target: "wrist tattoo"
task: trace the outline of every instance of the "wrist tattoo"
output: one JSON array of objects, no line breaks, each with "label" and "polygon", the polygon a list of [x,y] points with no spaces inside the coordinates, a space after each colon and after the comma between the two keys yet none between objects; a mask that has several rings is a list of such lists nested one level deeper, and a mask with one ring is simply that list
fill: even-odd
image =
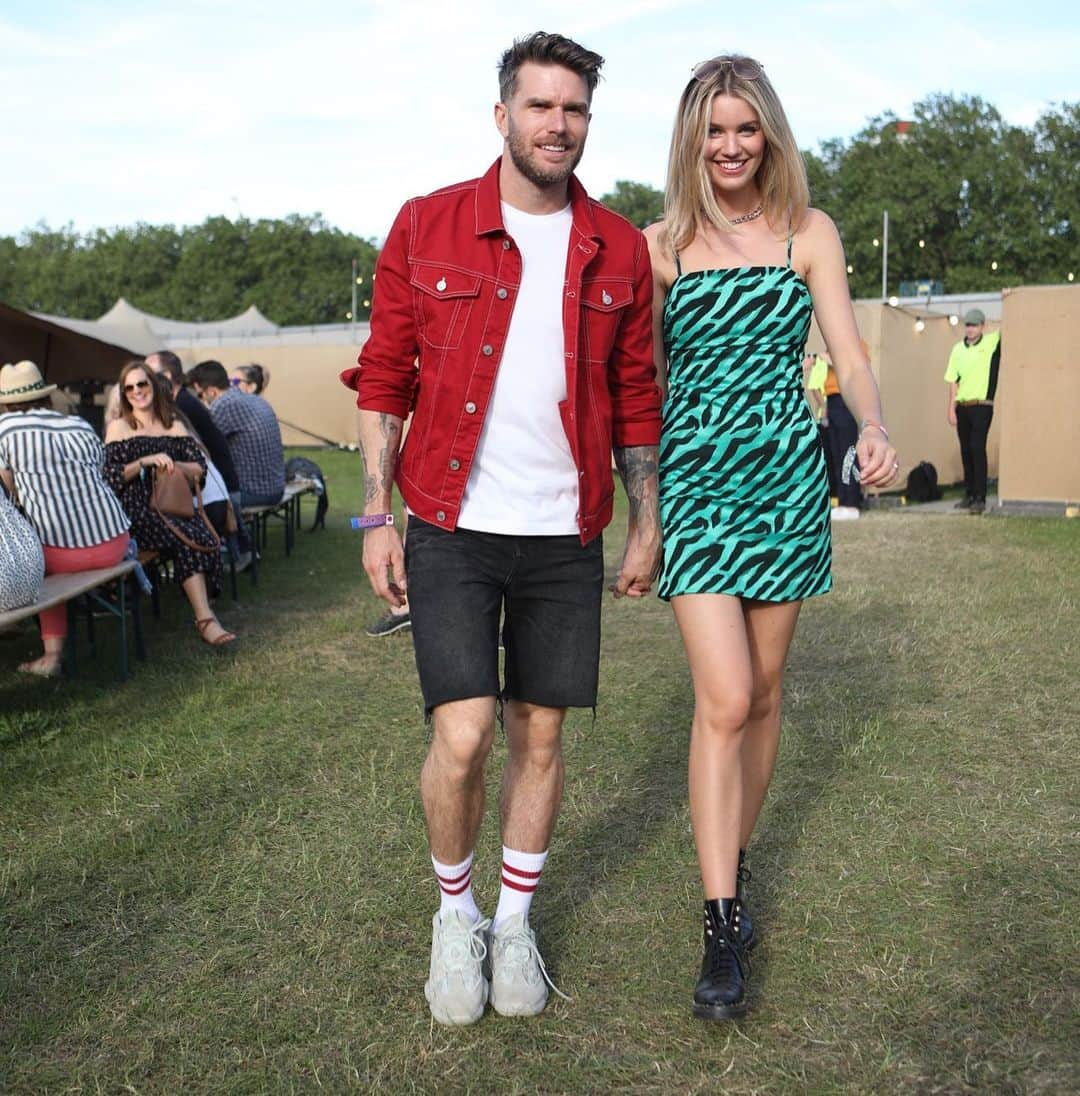
[{"label": "wrist tattoo", "polygon": [[650,446],[614,448],[614,459],[628,497],[631,522],[637,522],[642,515],[655,517],[657,492],[656,481],[658,460],[657,448]]}]

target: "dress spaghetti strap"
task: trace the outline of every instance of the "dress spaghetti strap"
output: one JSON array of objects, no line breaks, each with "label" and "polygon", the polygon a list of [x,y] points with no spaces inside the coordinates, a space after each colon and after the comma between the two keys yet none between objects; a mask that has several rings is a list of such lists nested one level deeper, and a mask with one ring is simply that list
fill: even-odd
[{"label": "dress spaghetti strap", "polygon": [[677,277],[681,277],[682,273],[681,263],[680,258],[678,252],[673,249],[673,254],[677,275]]},{"label": "dress spaghetti strap", "polygon": [[787,266],[791,268],[793,237],[793,233],[788,235],[787,244]]}]

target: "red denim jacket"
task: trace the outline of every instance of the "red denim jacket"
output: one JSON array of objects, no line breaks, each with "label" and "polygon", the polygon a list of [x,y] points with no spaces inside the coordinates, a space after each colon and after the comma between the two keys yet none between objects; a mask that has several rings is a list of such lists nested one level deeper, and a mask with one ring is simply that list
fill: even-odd
[{"label": "red denim jacket", "polygon": [[[355,367],[340,374],[344,384],[357,391],[357,407],[412,418],[395,478],[408,508],[424,521],[454,530],[495,380],[521,278],[521,255],[502,223],[497,163],[482,177],[408,201],[398,214],[378,261],[370,334]],[[563,323],[567,397],[558,408],[579,476],[578,526],[583,545],[598,535],[611,519],[614,488],[611,465],[612,448],[659,444],[660,406],[652,349],[652,280],[646,243],[642,233],[589,197],[575,177],[570,180],[572,223],[564,287]]]}]

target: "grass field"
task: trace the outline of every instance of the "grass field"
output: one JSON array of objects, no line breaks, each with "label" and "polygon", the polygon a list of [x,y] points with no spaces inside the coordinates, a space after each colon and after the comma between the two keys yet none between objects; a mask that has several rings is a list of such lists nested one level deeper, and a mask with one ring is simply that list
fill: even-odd
[{"label": "grass field", "polygon": [[[23,679],[11,671],[35,647],[32,630],[0,636],[0,1090],[11,1092],[248,1093],[382,1088],[394,1092],[1076,1092],[1078,1073],[1077,763],[1080,722],[1080,522],[875,513],[835,529],[835,592],[806,605],[789,662],[780,766],[751,853],[753,907],[764,939],[755,954],[753,1012],[740,1024],[707,1025],[689,1017],[689,998],[699,956],[699,893],[684,790],[690,699],[687,670],[668,606],[659,602],[606,604],[599,714],[573,713],[567,722],[567,799],[532,917],[556,983],[573,997],[529,1022],[488,1016],[465,1031],[432,1026],[422,994],[435,898],[415,785],[426,742],[408,635],[366,641],[360,628],[378,609],[358,569],[359,539],[345,525],[358,500],[358,457],[318,453],[332,488],[327,531],[302,535],[288,562],[274,534],[256,593],[243,580],[240,606],[221,611],[243,640],[227,654],[202,647],[175,590],[165,593],[165,620],[149,622],[149,661],[117,687],[109,646],[75,684]],[[477,894],[489,913],[497,893],[499,841],[492,810],[478,849]],[[621,551],[620,514],[607,539],[609,566]],[[503,754],[498,746],[488,781],[494,798]]]}]

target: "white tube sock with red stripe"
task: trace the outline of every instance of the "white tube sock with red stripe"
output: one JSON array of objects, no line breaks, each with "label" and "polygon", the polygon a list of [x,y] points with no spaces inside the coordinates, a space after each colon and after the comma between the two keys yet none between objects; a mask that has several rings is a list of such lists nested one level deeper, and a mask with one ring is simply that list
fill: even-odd
[{"label": "white tube sock with red stripe", "polygon": [[548,852],[534,853],[522,852],[503,846],[502,882],[498,904],[492,927],[497,928],[502,921],[516,914],[522,914],[526,921],[535,889],[539,881]]},{"label": "white tube sock with red stripe", "polygon": [[441,863],[432,856],[432,863],[440,892],[440,918],[449,911],[459,911],[473,921],[479,920],[481,915],[473,897],[471,869],[474,855],[470,853],[464,861],[456,865],[449,865]]}]

